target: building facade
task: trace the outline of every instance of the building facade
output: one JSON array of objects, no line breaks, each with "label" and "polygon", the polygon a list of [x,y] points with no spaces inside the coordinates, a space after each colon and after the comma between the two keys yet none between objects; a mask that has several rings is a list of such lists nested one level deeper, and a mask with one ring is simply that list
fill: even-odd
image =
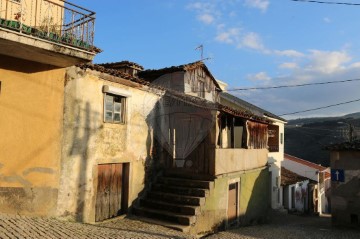
[{"label": "building facade", "polygon": [[316,213],[320,214],[326,213],[330,213],[330,197],[329,193],[330,187],[330,175],[329,168],[295,157],[291,155],[285,154],[282,166],[287,171],[282,176],[283,194],[284,208],[285,208],[291,211],[296,211],[306,213]]},{"label": "building facade", "polygon": [[[2,133],[0,137],[0,198],[1,202],[0,211],[6,213],[40,215],[53,216],[57,214],[57,207],[60,184],[60,166],[62,147],[63,114],[64,100],[64,90],[66,67],[83,62],[90,62],[97,52],[92,45],[92,41],[75,35],[75,29],[69,26],[64,27],[68,22],[63,22],[57,39],[50,28],[41,28],[34,22],[44,20],[45,16],[40,14],[37,10],[44,12],[47,8],[57,9],[58,15],[51,15],[49,11],[45,17],[61,22],[66,11],[76,11],[84,21],[76,21],[77,28],[89,24],[88,18],[84,17],[87,13],[85,9],[77,9],[73,6],[65,8],[64,3],[59,1],[18,1],[0,0],[0,112],[0,129]],[[66,42],[65,36],[66,32],[70,33],[73,29],[72,42]],[[91,17],[91,21],[96,20]]]},{"label": "building facade", "polygon": [[359,228],[360,226],[360,167],[360,144],[359,140],[352,140],[354,141],[328,146],[327,148],[330,152],[331,180],[331,203],[332,221],[333,225],[349,226]]}]

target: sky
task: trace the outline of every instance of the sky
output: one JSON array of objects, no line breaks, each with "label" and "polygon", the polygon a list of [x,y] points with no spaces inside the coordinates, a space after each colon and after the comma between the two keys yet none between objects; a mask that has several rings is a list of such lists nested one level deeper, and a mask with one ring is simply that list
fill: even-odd
[{"label": "sky", "polygon": [[[95,39],[95,45],[104,51],[95,57],[94,63],[116,62],[126,60],[138,63],[146,69],[156,69],[193,62],[201,59],[200,51],[194,49],[203,44],[205,63],[216,79],[226,82],[229,89],[315,83],[322,82],[360,79],[360,6],[311,3],[288,0],[106,0],[71,0],[71,2],[97,12]],[[360,80],[343,83],[280,89],[262,90],[230,91],[236,96],[287,119],[327,116],[337,116],[360,111],[360,101],[320,110],[290,115],[284,114],[326,106],[360,99]],[[339,0],[335,2],[360,3],[354,0]],[[323,0],[331,3],[336,0]]]}]

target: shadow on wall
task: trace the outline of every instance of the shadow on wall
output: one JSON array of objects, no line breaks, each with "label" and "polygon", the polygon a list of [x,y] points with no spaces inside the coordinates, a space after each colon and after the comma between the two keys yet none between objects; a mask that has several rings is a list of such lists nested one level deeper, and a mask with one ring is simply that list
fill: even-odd
[{"label": "shadow on wall", "polygon": [[[252,173],[248,176],[245,175],[241,183],[242,188],[239,190],[245,190],[244,195],[241,192],[241,196],[245,196],[248,191],[250,194],[245,212],[245,214],[240,217],[240,225],[247,225],[260,224],[268,222],[268,214],[270,207],[271,191],[271,174],[268,168],[266,168],[257,173]],[[241,205],[241,199],[240,201],[240,207]]]},{"label": "shadow on wall", "polygon": [[[72,144],[68,154],[68,156],[80,156],[79,160],[80,160],[78,169],[77,176],[78,181],[76,185],[77,194],[76,197],[76,221],[84,221],[85,207],[85,199],[88,186],[87,184],[88,182],[87,178],[88,172],[92,167],[89,164],[89,143],[91,136],[98,132],[101,128],[96,128],[95,122],[99,122],[99,113],[91,110],[90,102],[85,102],[85,108],[82,109],[81,107],[83,103],[79,100],[75,100],[74,105],[74,110],[73,115],[75,118],[75,122],[70,122],[74,125],[64,127],[72,127],[69,129],[73,132],[72,139]],[[71,164],[76,164],[76,162],[65,162]],[[62,170],[69,167],[63,166]],[[68,172],[61,172],[64,173],[68,175]],[[66,165],[71,167],[72,169],[71,165]]]}]

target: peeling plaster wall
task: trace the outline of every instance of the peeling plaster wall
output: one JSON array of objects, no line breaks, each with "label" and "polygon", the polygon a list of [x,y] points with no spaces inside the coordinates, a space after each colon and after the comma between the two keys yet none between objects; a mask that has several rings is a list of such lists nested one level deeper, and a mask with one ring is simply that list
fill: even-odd
[{"label": "peeling plaster wall", "polygon": [[[97,165],[111,163],[130,163],[129,196],[129,207],[143,190],[145,185],[145,167],[152,163],[151,150],[152,142],[152,133],[147,123],[146,118],[154,107],[158,96],[154,94],[138,89],[140,86],[125,80],[94,71],[88,70],[84,71],[75,67],[70,67],[67,72],[67,82],[65,88],[64,127],[64,136],[62,152],[61,173],[61,179],[58,208],[58,215],[74,220],[92,223],[95,221],[95,207],[97,191]],[[103,107],[104,95],[101,88],[105,85],[116,87],[129,92],[131,96],[126,99],[127,103],[125,124],[119,124],[103,123]],[[115,83],[108,80],[125,83]]]},{"label": "peeling plaster wall", "polygon": [[331,181],[331,203],[332,223],[335,225],[341,225],[352,226],[360,228],[360,151],[339,151],[341,152],[332,151],[330,155],[330,159],[331,161],[330,165],[332,169],[340,169],[344,170],[344,182]]},{"label": "peeling plaster wall", "polygon": [[63,99],[65,69],[56,69],[50,66],[4,56],[0,56],[0,79],[1,83],[0,102],[0,205],[0,211],[7,213],[42,215],[55,215],[58,189],[59,169],[61,150]]}]

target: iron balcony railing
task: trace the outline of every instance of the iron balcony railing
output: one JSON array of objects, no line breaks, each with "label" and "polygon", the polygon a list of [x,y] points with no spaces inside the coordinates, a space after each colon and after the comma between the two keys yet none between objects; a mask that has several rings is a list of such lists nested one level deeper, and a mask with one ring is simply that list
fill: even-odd
[{"label": "iron balcony railing", "polygon": [[17,31],[21,33],[63,44],[64,44],[90,51],[95,51],[94,42],[95,18],[95,12],[86,9],[66,1],[60,0],[0,0],[0,28],[5,28],[11,30]]}]

